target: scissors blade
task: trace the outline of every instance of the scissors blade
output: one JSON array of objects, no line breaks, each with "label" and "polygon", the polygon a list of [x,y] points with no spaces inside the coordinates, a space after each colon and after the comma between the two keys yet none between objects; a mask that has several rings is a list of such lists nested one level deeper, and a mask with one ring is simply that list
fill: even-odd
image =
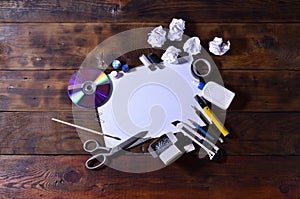
[{"label": "scissors blade", "polygon": [[138,139],[138,140],[128,147],[125,149],[130,149],[135,147],[153,138],[149,137],[145,137],[147,138],[142,138]]},{"label": "scissors blade", "polygon": [[112,154],[113,154],[121,150],[126,149],[138,140],[144,137],[148,132],[149,131],[144,131],[140,132],[126,140],[115,147],[112,148],[111,153]]}]

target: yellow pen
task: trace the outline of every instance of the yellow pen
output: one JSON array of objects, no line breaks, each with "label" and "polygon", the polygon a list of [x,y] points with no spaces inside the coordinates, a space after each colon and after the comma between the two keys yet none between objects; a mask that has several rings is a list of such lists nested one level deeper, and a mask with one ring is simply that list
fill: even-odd
[{"label": "yellow pen", "polygon": [[224,137],[228,135],[229,133],[229,132],[220,121],[215,115],[209,108],[207,104],[204,99],[203,100],[200,96],[196,95],[195,98],[196,100],[204,111],[212,121],[218,129],[222,134]]}]

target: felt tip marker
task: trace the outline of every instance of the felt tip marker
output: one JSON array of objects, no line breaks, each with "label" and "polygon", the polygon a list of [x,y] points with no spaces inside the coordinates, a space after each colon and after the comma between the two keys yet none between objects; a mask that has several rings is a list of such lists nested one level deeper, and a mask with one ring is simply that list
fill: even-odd
[{"label": "felt tip marker", "polygon": [[207,104],[204,99],[197,95],[195,97],[196,100],[204,111],[211,119],[212,121],[218,129],[222,134],[224,137],[228,135],[229,133],[229,132],[223,125],[220,121],[215,115],[209,108]]}]

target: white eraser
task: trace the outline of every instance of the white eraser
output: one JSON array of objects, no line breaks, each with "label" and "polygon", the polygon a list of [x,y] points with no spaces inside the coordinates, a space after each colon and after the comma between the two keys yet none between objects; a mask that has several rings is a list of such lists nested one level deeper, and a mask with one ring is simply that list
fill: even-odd
[{"label": "white eraser", "polygon": [[195,146],[191,143],[191,144],[184,146],[184,149],[186,153],[187,153],[191,152],[195,150]]},{"label": "white eraser", "polygon": [[139,57],[139,59],[143,64],[143,65],[147,67],[147,66],[151,65],[151,63],[145,55],[143,53],[143,55]]},{"label": "white eraser", "polygon": [[170,147],[166,149],[163,153],[161,153],[159,157],[163,162],[166,166],[167,165],[171,163],[177,159],[178,158],[179,158],[182,153],[175,145],[171,145]]}]

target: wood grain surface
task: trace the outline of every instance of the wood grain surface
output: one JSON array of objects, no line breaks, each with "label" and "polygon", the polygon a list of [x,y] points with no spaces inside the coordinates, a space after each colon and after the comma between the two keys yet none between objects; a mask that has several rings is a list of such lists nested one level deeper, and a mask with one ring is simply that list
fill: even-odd
[{"label": "wood grain surface", "polygon": [[[300,2],[295,0],[250,1],[224,0],[213,1],[201,0],[167,0],[163,1],[129,0],[1,0],[0,5],[0,170],[0,199],[28,199],[45,198],[49,199],[74,198],[159,198],[264,199],[276,198],[289,199],[300,199],[300,89]],[[88,54],[100,43],[110,37],[123,31],[141,27],[151,27],[162,25],[166,28],[173,17],[186,19],[186,34],[190,36],[199,36],[204,49],[208,50],[208,43],[215,35],[231,41],[231,50],[223,56],[210,55],[220,70],[225,86],[237,94],[227,113],[225,125],[231,133],[220,147],[226,156],[222,163],[210,162],[207,157],[199,160],[197,153],[186,154],[170,166],[154,172],[137,174],[117,171],[108,167],[94,171],[87,170],[84,166],[85,161],[91,156],[82,149],[82,141],[93,138],[103,141],[99,136],[88,133],[51,121],[52,117],[79,124],[101,131],[95,110],[79,110],[73,106],[67,95],[68,80],[78,69]],[[162,52],[148,48],[130,52],[121,57],[133,67],[140,65],[138,57],[141,53]],[[121,158],[125,166],[135,164],[125,157]],[[81,114],[80,118],[75,120],[74,114]]]},{"label": "wood grain surface", "polygon": [[[300,71],[274,71],[268,70],[263,72],[260,70],[225,70],[221,71],[225,86],[239,94],[235,99],[230,107],[230,111],[257,111],[261,112],[280,111],[299,111],[300,107],[299,103],[300,97],[299,92],[295,92],[299,89],[300,84],[299,80],[300,76]],[[69,78],[77,71],[72,70],[28,71],[0,71],[0,77],[3,81],[0,88],[0,110],[5,111],[62,111],[71,110],[72,104],[67,94],[67,87]],[[288,106],[284,106],[283,103],[288,104]]]},{"label": "wood grain surface", "polygon": [[141,198],[226,198],[230,199],[250,196],[254,198],[297,198],[299,187],[299,170],[296,165],[300,164],[300,157],[279,157],[261,156],[257,157],[239,156],[230,157],[224,163],[220,164],[210,162],[204,159],[200,160],[196,158],[188,155],[181,158],[175,163],[170,166],[159,171],[141,174],[123,173],[107,168],[100,171],[89,171],[84,168],[83,163],[89,156],[34,156],[30,157],[26,156],[0,156],[1,161],[5,163],[0,172],[0,194],[9,198],[106,198],[130,198],[132,197]]},{"label": "wood grain surface", "polygon": [[280,0],[270,1],[250,0],[246,2],[242,2],[237,0],[209,1],[185,0],[168,0],[164,1],[154,0],[150,1],[142,0],[102,0],[98,1],[94,0],[90,1],[86,0],[61,0],[51,1],[47,0],[31,1],[26,1],[2,0],[0,4],[1,9],[0,20],[6,22],[97,22],[168,22],[171,17],[185,18],[190,22],[284,22],[299,22],[300,18],[299,13],[300,3],[296,0]]},{"label": "wood grain surface", "polygon": [[[70,23],[56,23],[44,24],[46,23],[10,24],[0,24],[0,33],[2,36],[0,40],[0,59],[1,69],[14,70],[21,70],[78,69],[80,65],[85,58],[99,43],[112,36],[120,32],[134,28],[143,27],[153,27],[161,24],[168,28],[168,23]],[[222,57],[217,56],[213,56],[215,62],[219,69],[238,69],[245,70],[249,69],[292,70],[300,70],[299,50],[300,46],[300,36],[299,38],[300,26],[296,23],[276,23],[276,24],[264,23],[186,23],[186,34],[190,36],[196,35],[200,37],[204,48],[208,51],[208,43],[215,36],[222,36],[226,40],[230,39],[231,45],[235,47]],[[138,65],[142,64],[137,60],[142,51],[129,54],[125,57],[132,62],[129,64]]]}]

